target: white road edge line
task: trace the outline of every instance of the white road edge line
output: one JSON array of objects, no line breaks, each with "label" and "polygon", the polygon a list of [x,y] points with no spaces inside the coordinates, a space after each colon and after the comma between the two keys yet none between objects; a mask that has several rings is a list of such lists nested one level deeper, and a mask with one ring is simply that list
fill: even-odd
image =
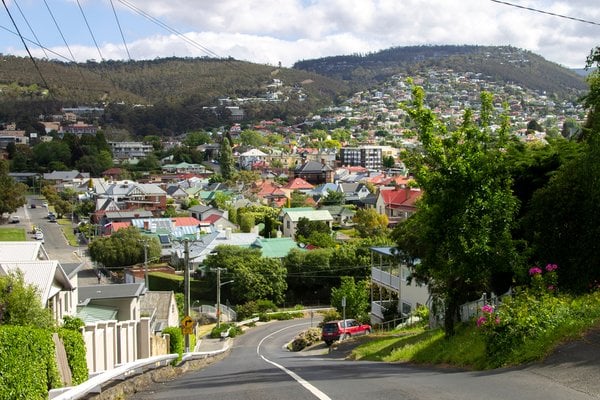
[{"label": "white road edge line", "polygon": [[307,381],[292,371],[289,370],[283,366],[272,361],[260,354],[260,348],[263,342],[267,339],[287,329],[299,326],[309,324],[307,323],[302,323],[283,328],[270,334],[266,336],[261,340],[257,346],[257,354],[266,362],[280,369],[291,377],[316,397],[321,400],[331,400],[331,398]]}]

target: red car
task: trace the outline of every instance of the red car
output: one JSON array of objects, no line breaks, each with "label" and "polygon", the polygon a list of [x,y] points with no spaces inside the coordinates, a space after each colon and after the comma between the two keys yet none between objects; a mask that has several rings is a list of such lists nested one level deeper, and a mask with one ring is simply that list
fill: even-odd
[{"label": "red car", "polygon": [[368,334],[370,333],[372,329],[370,325],[366,324],[362,324],[353,319],[344,319],[346,320],[330,321],[323,324],[322,331],[322,339],[329,347],[335,340],[346,339],[352,336]]}]

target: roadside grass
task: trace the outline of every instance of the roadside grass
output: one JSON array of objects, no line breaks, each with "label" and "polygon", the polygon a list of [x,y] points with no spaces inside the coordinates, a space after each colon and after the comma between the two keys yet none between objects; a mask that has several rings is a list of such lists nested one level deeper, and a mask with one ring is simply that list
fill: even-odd
[{"label": "roadside grass", "polygon": [[57,223],[61,226],[63,233],[65,236],[70,246],[77,247],[78,243],[75,235],[73,232],[71,221],[70,219],[60,218],[62,219],[57,219]]},{"label": "roadside grass", "polygon": [[2,227],[4,228],[0,228],[0,241],[26,241],[27,238],[25,228],[8,228]]},{"label": "roadside grass", "polygon": [[[517,313],[525,320],[517,320],[508,328],[504,327],[489,336],[476,327],[475,321],[458,325],[454,336],[446,339],[442,329],[429,330],[425,327],[409,330],[397,330],[371,335],[367,341],[354,349],[350,358],[357,360],[364,360],[390,362],[405,362],[429,365],[449,366],[470,369],[480,370],[519,365],[544,359],[560,345],[567,342],[580,339],[591,329],[600,328],[600,291],[590,294],[577,297],[559,296],[556,302],[563,308],[552,308],[555,314],[545,320],[538,319],[535,326],[527,326],[523,328],[524,321],[531,321],[531,314]],[[536,305],[538,309],[551,302],[547,300]],[[510,318],[508,314],[500,311],[500,318]],[[506,332],[516,332],[511,335],[506,336]],[[494,350],[490,350],[490,343]]]}]

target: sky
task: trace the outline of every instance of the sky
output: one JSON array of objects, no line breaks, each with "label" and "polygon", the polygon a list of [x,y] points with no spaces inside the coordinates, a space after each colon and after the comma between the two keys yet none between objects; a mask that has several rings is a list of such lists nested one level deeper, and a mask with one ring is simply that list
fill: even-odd
[{"label": "sky", "polygon": [[[549,60],[570,68],[582,68],[591,49],[600,45],[600,0],[508,0],[504,2],[493,0],[4,0],[0,10],[0,53],[27,57],[27,52],[18,34],[18,29],[33,56],[66,61],[148,59],[168,57],[227,57],[269,65],[290,67],[297,61],[338,55],[365,54],[393,47],[419,45],[509,45],[534,52]],[[562,15],[568,18],[554,16],[547,13]]]}]

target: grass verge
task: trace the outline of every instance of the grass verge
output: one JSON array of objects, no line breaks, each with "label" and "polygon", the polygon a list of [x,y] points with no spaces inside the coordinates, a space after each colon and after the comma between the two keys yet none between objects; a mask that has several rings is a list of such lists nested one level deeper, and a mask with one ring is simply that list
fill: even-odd
[{"label": "grass verge", "polygon": [[78,245],[77,240],[73,231],[70,219],[66,219],[62,218],[61,219],[57,219],[57,223],[61,226],[63,233],[65,236],[70,246],[76,247]]},{"label": "grass verge", "polygon": [[2,227],[4,228],[0,228],[0,241],[26,241],[27,237],[26,238],[26,233],[24,228],[6,228]]}]

